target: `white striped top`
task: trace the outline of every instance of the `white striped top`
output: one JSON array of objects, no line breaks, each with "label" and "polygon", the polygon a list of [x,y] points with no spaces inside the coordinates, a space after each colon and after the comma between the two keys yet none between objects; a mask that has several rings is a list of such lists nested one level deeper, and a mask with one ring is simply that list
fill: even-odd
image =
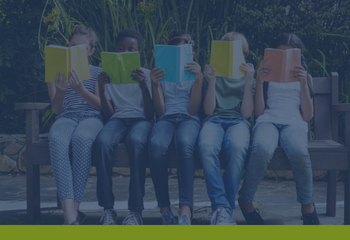
[{"label": "white striped top", "polygon": [[[102,119],[102,115],[100,111],[95,109],[90,105],[77,93],[69,87],[65,94],[64,101],[64,106],[62,110],[58,115],[57,118],[64,115],[64,114],[71,113],[82,113],[86,114],[97,115],[101,117]],[[90,65],[89,64],[90,75],[92,77],[88,80],[82,81],[85,88],[90,92],[94,94],[95,94],[95,84],[98,78],[98,76],[102,70],[101,68]]]}]

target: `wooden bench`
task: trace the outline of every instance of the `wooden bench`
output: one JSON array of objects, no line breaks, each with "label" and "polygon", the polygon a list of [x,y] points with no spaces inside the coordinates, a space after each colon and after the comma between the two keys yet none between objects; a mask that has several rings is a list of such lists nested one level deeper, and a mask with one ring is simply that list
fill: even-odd
[{"label": "wooden bench", "polygon": [[[323,170],[328,171],[327,196],[327,216],[335,216],[336,204],[336,171],[345,171],[344,200],[344,224],[350,224],[350,179],[349,172],[350,118],[350,104],[339,104],[338,99],[338,73],[332,73],[330,78],[314,78],[313,81],[315,97],[314,98],[314,139],[309,141],[309,152],[313,170]],[[40,182],[39,165],[50,165],[50,157],[48,143],[39,141],[39,111],[45,109],[50,105],[47,103],[15,103],[15,110],[26,110],[26,131],[27,139],[26,143],[27,171],[26,177],[27,181],[27,215],[30,222],[40,217]],[[278,147],[274,154],[268,169],[271,170],[291,170],[287,157],[282,149]],[[120,144],[114,152],[114,167],[129,167],[128,156],[124,144]],[[346,111],[346,135],[345,146],[338,143],[338,112]],[[170,168],[176,168],[176,162],[174,148],[170,148],[168,161]],[[195,164],[197,169],[201,168],[198,152],[195,152]],[[222,150],[220,156],[221,166],[224,167],[224,154]]]}]

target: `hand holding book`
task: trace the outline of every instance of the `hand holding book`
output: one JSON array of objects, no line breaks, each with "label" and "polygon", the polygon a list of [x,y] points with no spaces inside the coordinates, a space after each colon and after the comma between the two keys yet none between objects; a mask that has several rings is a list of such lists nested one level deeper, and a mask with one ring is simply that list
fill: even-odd
[{"label": "hand holding book", "polygon": [[73,69],[69,71],[69,78],[68,80],[69,84],[73,91],[74,91],[80,95],[81,95],[85,88],[77,72]]},{"label": "hand holding book", "polygon": [[141,89],[142,90],[148,89],[148,87],[146,83],[146,76],[142,70],[143,69],[136,69],[131,71],[133,74],[130,75],[131,79],[138,82]]},{"label": "hand holding book", "polygon": [[302,87],[306,87],[307,85],[307,76],[308,74],[306,70],[305,72],[305,69],[300,65],[296,65],[294,69],[290,70],[292,71],[291,75],[296,79],[300,80],[300,83]]},{"label": "hand holding book", "polygon": [[54,84],[55,83],[56,92],[64,95],[67,90],[69,85],[68,84],[68,76],[67,74],[64,78],[64,72],[59,72],[59,70],[56,74],[55,80]]},{"label": "hand holding book", "polygon": [[208,79],[208,81],[214,81],[215,79],[215,70],[213,69],[211,65],[206,65],[204,69],[203,73],[206,79]]},{"label": "hand holding book", "polygon": [[255,71],[254,68],[253,64],[249,63],[242,63],[242,65],[240,67],[241,70],[246,72],[245,77],[245,79],[246,83],[253,84],[253,79]]},{"label": "hand holding book", "polygon": [[157,68],[153,68],[150,74],[150,77],[152,82],[152,86],[154,86],[158,87],[160,81],[164,79],[166,74],[165,74],[164,70],[159,67],[155,67]]}]

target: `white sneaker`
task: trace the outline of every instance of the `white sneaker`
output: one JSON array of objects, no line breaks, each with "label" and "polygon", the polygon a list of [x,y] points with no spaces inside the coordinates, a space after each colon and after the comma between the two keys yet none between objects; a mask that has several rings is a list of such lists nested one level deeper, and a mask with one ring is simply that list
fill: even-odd
[{"label": "white sneaker", "polygon": [[211,226],[212,225],[236,225],[236,223],[229,213],[223,208],[218,208],[217,210],[209,214],[209,218]]},{"label": "white sneaker", "polygon": [[122,223],[122,225],[143,225],[143,221],[142,218],[139,213],[135,212],[129,212],[127,216],[125,218]]},{"label": "white sneaker", "polygon": [[183,214],[179,220],[179,225],[191,225],[191,220],[188,214],[184,214],[184,216]]},{"label": "white sneaker", "polygon": [[104,211],[104,213],[101,218],[100,221],[102,224],[103,225],[117,225],[117,211],[113,209],[108,209]]}]

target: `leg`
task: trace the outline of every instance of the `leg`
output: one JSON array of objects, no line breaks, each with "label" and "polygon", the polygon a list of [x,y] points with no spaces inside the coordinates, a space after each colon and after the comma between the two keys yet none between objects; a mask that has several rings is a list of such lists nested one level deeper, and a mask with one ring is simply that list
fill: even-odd
[{"label": "leg", "polygon": [[245,159],[247,154],[249,145],[250,137],[250,130],[248,124],[244,120],[240,119],[236,119],[229,125],[231,125],[226,131],[224,139],[225,158],[226,164],[224,179],[225,187],[228,200],[232,209],[235,209],[235,199],[240,183],[244,166]]},{"label": "leg", "polygon": [[171,143],[174,134],[175,128],[175,124],[167,118],[162,118],[158,123],[154,125],[149,135],[148,146],[148,151],[150,164],[150,168],[152,179],[154,186],[158,205],[161,209],[161,213],[162,212],[169,209],[170,205],[169,195],[168,188],[168,172],[167,170],[168,166],[167,157],[168,149]]},{"label": "leg", "polygon": [[147,158],[147,141],[149,133],[153,126],[153,123],[145,119],[141,119],[134,123],[130,126],[128,131],[125,143],[129,155],[130,163],[130,175],[129,192],[128,209],[132,212],[136,212],[141,213],[144,208],[143,203],[143,198],[145,194],[145,165]]},{"label": "leg", "polygon": [[336,171],[328,171],[327,191],[327,201],[326,205],[327,207],[326,214],[329,216],[334,217],[336,214],[336,190],[337,178]]},{"label": "leg", "polygon": [[202,165],[208,195],[210,199],[211,203],[211,207],[213,212],[219,208],[225,208],[228,212],[233,213],[229,203],[225,189],[225,185],[222,176],[220,163],[219,158],[219,154],[221,150],[221,146],[224,138],[224,130],[220,122],[214,122],[215,119],[210,120],[204,124],[200,132],[198,139],[198,147],[199,155]]},{"label": "leg", "polygon": [[279,132],[277,128],[274,124],[270,123],[260,123],[254,130],[254,134],[252,147],[252,151],[250,157],[247,162],[243,185],[239,191],[239,200],[241,209],[244,214],[247,214],[254,211],[254,208],[252,204],[256,190],[266,171],[269,163],[278,144]]},{"label": "leg", "polygon": [[69,224],[75,220],[77,216],[74,210],[74,206],[73,202],[74,197],[73,186],[72,170],[69,157],[69,148],[71,141],[71,139],[77,125],[77,122],[71,119],[62,117],[57,120],[51,128],[49,134],[49,143],[51,162],[53,173],[56,183],[60,200],[62,204],[63,211],[64,213],[65,223]]},{"label": "leg", "polygon": [[124,122],[120,119],[115,118],[110,120],[102,129],[96,138],[93,146],[92,155],[93,159],[96,164],[97,178],[97,192],[98,202],[99,206],[106,208],[113,208],[114,204],[114,197],[112,189],[112,169],[113,163],[112,158],[114,149],[125,136],[127,131],[127,127]]},{"label": "leg", "polygon": [[174,139],[174,143],[176,155],[178,172],[179,197],[180,215],[179,217],[186,213],[191,217],[191,213],[193,198],[194,177],[195,173],[194,158],[194,147],[197,141],[198,134],[200,130],[200,123],[196,120],[188,116],[186,116],[178,125],[175,132]]}]

